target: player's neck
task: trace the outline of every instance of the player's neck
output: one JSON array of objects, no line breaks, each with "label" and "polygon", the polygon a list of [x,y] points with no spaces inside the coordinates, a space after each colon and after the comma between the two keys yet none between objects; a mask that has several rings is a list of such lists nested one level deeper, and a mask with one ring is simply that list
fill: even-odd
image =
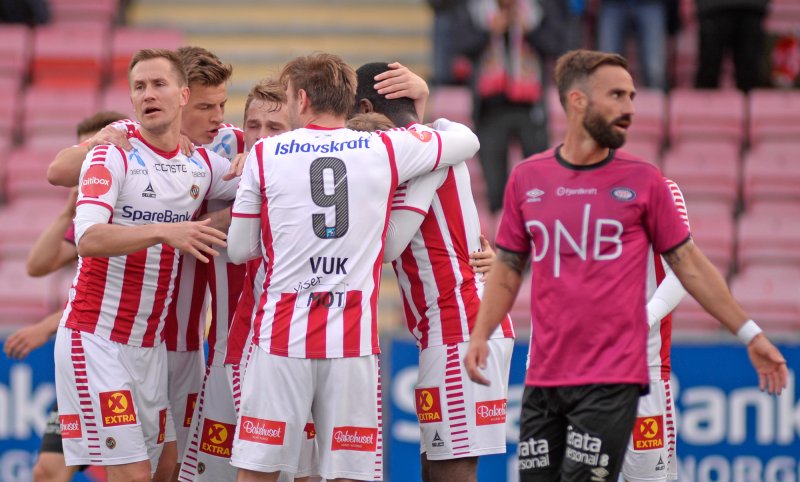
[{"label": "player's neck", "polygon": [[171,152],[179,145],[180,137],[180,126],[178,125],[168,127],[164,132],[154,132],[143,127],[140,128],[140,132],[145,141],[152,146],[166,152]]},{"label": "player's neck", "polygon": [[560,149],[560,154],[564,160],[570,164],[579,166],[596,164],[606,159],[609,154],[609,149],[605,147],[601,147],[584,129],[568,129],[564,141],[563,145]]},{"label": "player's neck", "polygon": [[346,122],[346,116],[342,116],[326,113],[319,114],[315,112],[313,115],[306,118],[303,124],[305,126],[312,125],[327,128],[343,128]]}]

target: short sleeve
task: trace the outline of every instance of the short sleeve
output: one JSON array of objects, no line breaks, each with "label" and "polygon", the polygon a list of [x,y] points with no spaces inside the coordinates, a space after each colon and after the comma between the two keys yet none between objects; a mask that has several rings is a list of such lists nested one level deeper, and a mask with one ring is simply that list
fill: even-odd
[{"label": "short sleeve", "polygon": [[688,215],[688,211],[686,205],[682,192],[678,185],[673,181],[669,179],[665,178],[665,182],[666,182],[672,196],[677,209],[683,221],[686,225],[691,232],[691,226]]},{"label": "short sleeve", "polygon": [[204,146],[207,150],[216,154],[230,161],[237,155],[244,152],[245,147],[243,131],[239,128],[232,125],[225,124],[220,128],[219,132],[212,142]]},{"label": "short sleeve", "polygon": [[679,212],[669,185],[660,176],[652,175],[650,181],[651,185],[650,190],[651,194],[650,203],[646,211],[646,225],[649,238],[655,250],[660,253],[667,253],[678,247],[689,239],[689,230],[687,224]]},{"label": "short sleeve", "polygon": [[384,132],[379,134],[396,166],[398,175],[398,182],[402,183],[410,179],[434,170],[439,164],[441,153],[441,138],[436,131],[421,125],[414,125],[407,129],[401,129]]},{"label": "short sleeve", "polygon": [[241,179],[240,179],[232,211],[232,217],[247,217],[251,218],[260,216],[263,197],[262,189],[263,181],[263,165],[262,160],[263,142],[258,142],[251,150],[245,162]]},{"label": "short sleeve", "polygon": [[448,170],[439,170],[416,177],[400,185],[395,192],[392,203],[392,209],[410,210],[426,216],[437,190],[442,184],[446,178]]},{"label": "short sleeve", "polygon": [[82,166],[79,181],[79,193],[76,206],[75,227],[75,239],[77,243],[87,229],[94,224],[104,224],[109,222],[113,213],[127,170],[125,154],[119,149],[108,144],[96,147],[87,154]]},{"label": "short sleeve", "polygon": [[506,186],[504,197],[504,208],[496,239],[496,243],[497,247],[507,251],[526,254],[530,252],[530,236],[525,226],[517,193],[518,189],[516,183],[518,171],[515,169],[512,173]]}]

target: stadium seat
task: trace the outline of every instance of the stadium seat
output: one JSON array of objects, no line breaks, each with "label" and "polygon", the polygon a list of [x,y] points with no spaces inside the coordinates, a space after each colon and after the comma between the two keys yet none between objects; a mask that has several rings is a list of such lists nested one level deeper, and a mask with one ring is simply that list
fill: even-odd
[{"label": "stadium seat", "polygon": [[756,320],[762,327],[770,332],[776,331],[797,333],[800,328],[800,267],[768,266],[753,266],[741,272],[731,283],[731,289],[734,296],[741,304],[752,318]]},{"label": "stadium seat", "polygon": [[130,90],[127,84],[123,85],[111,85],[101,93],[99,110],[106,111],[115,111],[124,114],[132,119],[135,118],[134,111],[130,98]]},{"label": "stadium seat", "polygon": [[662,91],[654,89],[638,89],[634,102],[635,112],[632,125],[629,130],[628,138],[628,142],[652,142],[660,147],[665,138],[666,130],[666,98]]},{"label": "stadium seat", "polygon": [[51,293],[52,281],[46,278],[31,278],[27,274],[24,260],[5,260],[0,263],[0,320],[7,325],[20,325],[35,322],[53,311],[55,307]]},{"label": "stadium seat", "polygon": [[119,8],[119,0],[48,0],[54,22],[59,23],[70,22],[68,23],[91,24],[107,26],[112,24],[115,18]]},{"label": "stadium seat", "polygon": [[545,102],[547,103],[548,123],[548,127],[550,139],[550,145],[555,145],[563,141],[567,126],[567,121],[565,112],[560,102],[558,92],[556,86],[551,86],[546,90],[545,97]]},{"label": "stadium seat", "polygon": [[12,140],[19,134],[20,108],[20,83],[19,79],[8,77],[0,77],[0,139],[5,139]]},{"label": "stadium seat", "polygon": [[[696,71],[698,52],[698,29],[697,25],[687,25],[678,32],[674,37],[674,42],[672,46],[671,72],[673,85],[678,88],[691,88],[694,84],[694,80]],[[692,15],[684,18],[694,18]]]},{"label": "stadium seat", "polygon": [[466,87],[442,86],[432,90],[428,103],[429,118],[433,119],[442,117],[471,126],[472,126],[472,95],[470,90]]},{"label": "stadium seat", "polygon": [[24,148],[39,151],[45,150],[50,151],[57,151],[76,144],[75,128],[72,133],[54,134],[34,134],[25,139]]},{"label": "stadium seat", "polygon": [[769,32],[788,34],[793,34],[797,32],[798,25],[800,25],[800,5],[794,0],[772,0],[769,4],[768,14],[766,20],[766,27]]},{"label": "stadium seat", "polygon": [[9,24],[2,24],[0,27],[0,77],[8,77],[14,79],[19,82],[26,76],[30,62],[31,50],[31,33],[29,28],[23,25]]},{"label": "stadium seat", "polygon": [[750,109],[749,124],[750,142],[754,147],[764,142],[780,141],[796,143],[800,140],[800,91],[794,90],[772,90],[758,89],[751,92],[749,97]]},{"label": "stadium seat", "polygon": [[722,329],[722,325],[706,312],[700,305],[691,295],[687,294],[678,306],[673,313],[673,333],[678,333],[691,336],[702,335],[717,335],[721,333]]},{"label": "stadium seat", "polygon": [[760,202],[753,204],[739,220],[738,229],[738,243],[739,250],[738,257],[740,265],[745,268],[753,264],[768,264],[788,266],[800,266],[800,207],[800,203],[780,203]]},{"label": "stadium seat", "polygon": [[54,134],[59,135],[74,135],[77,123],[96,112],[98,105],[98,94],[95,88],[81,89],[70,89],[32,86],[24,95],[23,106],[23,136]]},{"label": "stadium seat", "polygon": [[38,199],[34,198],[20,199],[5,205],[0,210],[0,223],[4,228],[0,235],[0,258],[5,259],[10,257],[17,258],[25,258],[33,243],[43,231],[56,217],[63,209],[69,193],[67,188],[51,186],[51,189],[62,193],[61,198]]},{"label": "stadium seat", "polygon": [[184,37],[182,32],[172,29],[145,29],[130,27],[122,27],[114,29],[111,40],[111,84],[128,86],[127,77],[128,66],[134,53],[140,49],[149,48],[160,48],[175,49],[184,44]]},{"label": "stadium seat", "polygon": [[734,223],[730,205],[726,203],[714,202],[695,202],[687,201],[687,210],[691,228],[691,232],[695,243],[725,277],[730,270],[734,254],[735,237]]},{"label": "stadium seat", "polygon": [[753,149],[745,156],[744,167],[744,187],[743,192],[746,205],[761,201],[793,201],[800,202],[800,162],[798,162],[798,154],[800,150],[800,136],[797,143],[762,143]]},{"label": "stadium seat", "polygon": [[641,158],[643,160],[655,165],[659,166],[661,158],[660,151],[660,145],[654,141],[641,141],[637,139],[629,138],[621,149],[622,150]]},{"label": "stadium seat", "polygon": [[57,152],[65,145],[58,147],[51,147],[47,149],[32,149],[24,148],[13,151],[8,157],[3,168],[4,191],[6,199],[11,201],[23,198],[32,198],[45,199],[49,198],[64,199],[67,193],[64,188],[56,187],[49,184],[46,177],[47,168]]},{"label": "stadium seat", "polygon": [[670,94],[670,138],[673,143],[679,143],[688,140],[712,141],[716,140],[740,144],[743,140],[745,112],[745,101],[744,96],[741,92],[732,89],[720,90],[705,90],[677,89]]},{"label": "stadium seat", "polygon": [[675,181],[680,187],[688,200],[715,201],[725,202],[732,206],[738,198],[739,174],[739,150],[738,143],[724,142],[711,142],[685,141],[676,145],[665,154],[663,161],[665,175]]},{"label": "stadium seat", "polygon": [[104,26],[66,23],[67,24],[53,24],[36,29],[34,36],[34,44],[32,66],[32,78],[35,85],[63,88],[98,88],[107,69],[108,57],[108,28]]}]

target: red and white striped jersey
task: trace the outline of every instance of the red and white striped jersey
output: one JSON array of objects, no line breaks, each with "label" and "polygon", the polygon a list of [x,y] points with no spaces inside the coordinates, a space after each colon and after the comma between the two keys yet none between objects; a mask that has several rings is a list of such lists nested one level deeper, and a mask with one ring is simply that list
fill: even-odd
[{"label": "red and white striped jersey", "polygon": [[263,258],[257,258],[246,262],[246,272],[241,293],[233,318],[228,335],[228,346],[224,364],[240,364],[245,362],[244,358],[248,352],[253,337],[252,322],[257,312],[258,307],[256,301],[260,299],[266,274],[265,264]]},{"label": "red and white striped jersey", "polygon": [[[197,351],[203,345],[210,294],[213,298],[215,286],[210,283],[211,278],[220,279],[213,274],[217,265],[221,266],[224,272],[228,258],[226,248],[215,248],[221,255],[214,258],[212,264],[200,263],[192,256],[180,256],[179,271],[172,303],[169,308],[165,329],[165,340],[168,351]],[[238,154],[244,151],[244,143],[243,132],[237,127],[230,124],[221,124],[217,135],[212,142],[203,146],[207,151],[217,153],[221,157],[230,161]],[[201,212],[217,210],[231,204],[227,201],[211,201],[203,204]],[[216,173],[220,177],[228,170]],[[210,345],[209,350],[213,352],[214,346]],[[215,337],[210,335],[210,344]],[[222,296],[228,294],[223,290]],[[212,323],[215,318],[212,313]]]},{"label": "red and white striped jersey", "polygon": [[[478,278],[469,264],[469,254],[480,249],[480,226],[477,209],[472,195],[469,172],[465,163],[418,177],[398,187],[393,200],[392,209],[412,210],[425,216],[422,225],[402,254],[393,263],[401,290],[405,317],[408,329],[415,338],[420,349],[447,344],[453,344],[467,341],[476,320],[484,285]],[[512,322],[508,315],[493,334],[492,338],[515,337]]]},{"label": "red and white striped jersey", "polygon": [[[672,326],[672,316],[669,314],[650,328],[647,339],[647,355],[651,381],[657,379],[666,380],[670,379],[671,362],[670,357]],[[651,244],[648,259],[648,265],[646,287],[647,300],[651,299],[657,288],[666,276],[667,265],[660,255],[655,253]],[[676,183],[670,179],[664,178],[671,192],[678,211],[687,227],[691,228],[684,199],[681,191]]]},{"label": "red and white striped jersey", "polygon": [[[475,136],[460,124],[453,132],[438,132],[415,124],[410,128],[376,133],[358,132],[343,128],[329,129],[311,126],[259,141],[250,152],[234,205],[233,216],[260,217],[262,232],[262,255],[268,262],[263,292],[254,324],[255,340],[261,348],[275,355],[303,358],[332,358],[362,356],[379,353],[377,322],[377,305],[383,253],[392,194],[399,183],[435,169],[441,162],[451,164],[471,155],[455,147],[470,144]],[[444,142],[452,142],[453,146],[443,150]]]},{"label": "red and white striped jersey", "polygon": [[[92,225],[110,223],[125,226],[188,221],[194,219],[204,199],[233,199],[237,183],[223,181],[217,173],[226,170],[229,162],[199,147],[191,158],[183,155],[177,150],[166,152],[150,146],[137,131],[130,139],[132,149],[127,151],[108,145],[98,146],[89,153],[82,167],[75,223],[77,242]],[[93,333],[113,341],[134,346],[154,346],[162,343],[164,323],[172,296],[178,263],[178,253],[169,245],[160,244],[127,255],[108,258],[79,258],[78,271],[71,288],[68,303],[61,321],[62,326]]]}]

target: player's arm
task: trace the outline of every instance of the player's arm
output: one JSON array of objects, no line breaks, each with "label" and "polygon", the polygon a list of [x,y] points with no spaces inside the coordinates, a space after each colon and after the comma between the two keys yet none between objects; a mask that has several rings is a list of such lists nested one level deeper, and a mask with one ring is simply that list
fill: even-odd
[{"label": "player's arm", "polygon": [[56,332],[64,310],[60,310],[45,317],[45,318],[33,325],[19,330],[9,336],[4,345],[4,351],[9,358],[22,360],[33,350],[40,347],[48,341]]},{"label": "player's arm", "polygon": [[[662,254],[683,286],[700,304],[703,308],[729,330],[747,342],[747,347],[751,362],[759,375],[759,387],[771,393],[779,393],[785,388],[788,375],[786,361],[777,348],[760,332],[751,338],[750,333],[752,333],[748,315],[732,296],[723,278],[710,261],[690,239],[675,249]],[[745,326],[744,332],[740,331]]]},{"label": "player's arm", "polygon": [[251,150],[245,163],[242,176],[239,184],[231,214],[232,218],[228,233],[229,239],[228,255],[233,263],[239,264],[255,258],[261,255],[261,213],[263,197],[261,189],[262,180],[260,163],[257,151],[262,148],[262,141],[258,142]]},{"label": "player's arm", "polygon": [[228,233],[230,243],[228,249],[228,256],[233,264],[240,264],[261,256],[261,243],[260,238],[261,228],[260,217],[242,217],[234,214]]},{"label": "player's arm", "polygon": [[507,315],[515,300],[522,282],[522,274],[529,257],[529,253],[518,253],[498,247],[497,254],[497,260],[489,274],[486,282],[483,299],[479,309],[477,320],[470,336],[470,343],[464,359],[464,364],[469,376],[474,382],[485,385],[489,385],[489,380],[484,377],[480,371],[486,367],[486,363],[489,353],[488,341],[490,336]]},{"label": "player's arm", "polygon": [[480,144],[477,137],[468,126],[441,118],[433,122],[433,128],[437,130],[441,144],[441,154],[437,168],[438,169],[458,164],[475,155],[480,147]]},{"label": "player's arm", "polygon": [[383,258],[384,262],[390,262],[400,256],[420,228],[435,196],[436,192],[445,180],[448,171],[440,170],[416,177],[401,185],[395,191],[392,202],[392,209],[387,230],[387,234]]},{"label": "player's arm", "polygon": [[210,219],[210,226],[223,232],[227,233],[231,224],[232,217],[231,216],[231,207],[227,207],[219,210],[208,212],[200,216],[199,220]]},{"label": "player's arm", "polygon": [[96,146],[110,144],[130,151],[131,146],[128,140],[128,124],[121,122],[115,122],[105,127],[83,143],[63,149],[56,156],[49,166],[47,172],[48,182],[54,185],[72,187],[77,185],[83,162],[89,152]]},{"label": "player's arm", "polygon": [[648,302],[647,307],[648,323],[651,328],[659,321],[673,311],[685,296],[687,292],[676,275],[660,257],[659,262],[663,262],[666,273],[665,277],[659,285]]},{"label": "player's arm", "polygon": [[388,227],[383,259],[384,263],[393,261],[401,255],[410,242],[414,235],[419,229],[424,219],[424,215],[416,211],[401,209],[393,209],[391,213]]},{"label": "player's arm", "polygon": [[29,275],[35,277],[43,276],[53,272],[69,264],[77,258],[75,245],[64,239],[65,235],[72,225],[75,212],[75,204],[77,200],[77,190],[73,190],[63,210],[59,215],[37,239],[27,257],[26,266]]}]

